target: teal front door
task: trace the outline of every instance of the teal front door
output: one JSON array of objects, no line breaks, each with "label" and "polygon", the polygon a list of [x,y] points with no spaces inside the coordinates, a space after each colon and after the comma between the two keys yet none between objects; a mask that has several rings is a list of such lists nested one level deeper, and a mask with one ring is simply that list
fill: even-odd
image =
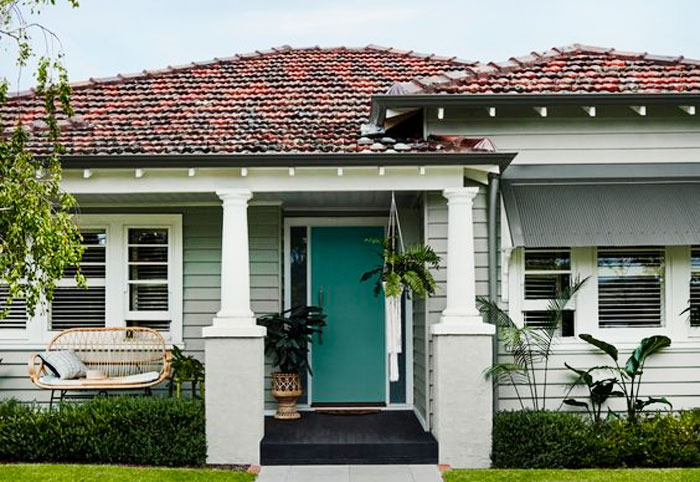
[{"label": "teal front door", "polygon": [[376,248],[364,241],[368,238],[383,236],[383,228],[372,226],[311,227],[311,302],[322,306],[327,316],[327,324],[320,344],[315,336],[312,348],[312,403],[380,403],[386,401],[385,334],[383,297],[374,297],[372,281],[360,282],[361,275],[377,265],[381,260],[376,253]]}]

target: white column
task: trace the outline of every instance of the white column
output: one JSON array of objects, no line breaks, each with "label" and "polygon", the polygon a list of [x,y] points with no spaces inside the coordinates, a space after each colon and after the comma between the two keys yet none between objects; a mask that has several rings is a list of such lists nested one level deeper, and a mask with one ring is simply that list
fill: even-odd
[{"label": "white column", "polygon": [[257,325],[250,303],[249,258],[247,207],[252,192],[245,190],[230,190],[217,193],[223,202],[222,251],[221,262],[221,307],[211,326],[203,328],[202,333],[205,340],[206,393],[205,400],[206,409],[207,461],[211,464],[259,464],[259,445],[264,433],[264,349],[263,342],[266,332],[265,328]]},{"label": "white column", "polygon": [[213,326],[204,328],[203,336],[210,336],[225,335],[233,329],[238,337],[243,333],[258,334],[261,328],[256,326],[254,314],[251,309],[250,294],[249,248],[247,210],[248,202],[253,194],[247,190],[229,190],[216,192],[222,200],[223,211],[221,265],[221,290],[220,309],[213,321]]},{"label": "white column", "polygon": [[433,338],[433,432],[439,443],[439,463],[450,465],[455,468],[481,468],[490,466],[492,411],[492,384],[484,376],[484,370],[492,365],[492,337],[495,331],[494,326],[483,322],[476,307],[473,220],[473,200],[479,191],[477,187],[446,189],[443,193],[448,202],[448,228],[446,305],[439,322],[431,326]]},{"label": "white column", "polygon": [[440,323],[450,324],[461,323],[482,323],[482,319],[476,307],[475,300],[476,295],[475,286],[475,264],[473,224],[473,200],[478,192],[478,187],[457,188],[445,189],[443,195],[448,201],[447,281],[446,294],[446,307],[443,312]]}]

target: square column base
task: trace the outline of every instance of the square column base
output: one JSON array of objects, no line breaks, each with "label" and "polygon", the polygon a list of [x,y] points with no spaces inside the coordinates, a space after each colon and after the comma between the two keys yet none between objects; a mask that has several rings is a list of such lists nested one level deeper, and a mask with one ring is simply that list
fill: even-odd
[{"label": "square column base", "polygon": [[440,323],[433,325],[434,408],[433,432],[439,443],[439,463],[449,465],[455,468],[487,468],[491,466],[490,455],[493,412],[492,401],[493,394],[491,381],[485,378],[484,371],[492,365],[492,337],[496,327],[481,322],[477,324],[455,323],[456,324]]},{"label": "square column base", "polygon": [[259,464],[260,456],[260,443],[264,435],[264,339],[265,331],[264,327],[248,326],[237,335],[227,336],[218,330],[210,330],[205,336],[206,396],[205,394],[207,450],[207,464]]}]

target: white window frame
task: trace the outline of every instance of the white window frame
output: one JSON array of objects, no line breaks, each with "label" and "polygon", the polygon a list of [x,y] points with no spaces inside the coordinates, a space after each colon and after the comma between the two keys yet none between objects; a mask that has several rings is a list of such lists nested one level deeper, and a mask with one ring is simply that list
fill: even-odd
[{"label": "white window frame", "polygon": [[[123,302],[124,304],[123,309],[126,320],[137,321],[162,321],[172,319],[173,313],[173,307],[170,301],[173,295],[171,286],[173,279],[171,259],[173,252],[173,239],[174,235],[172,225],[168,224],[141,222],[137,223],[123,224],[123,247],[122,256],[124,272],[123,287],[124,293]],[[168,273],[166,282],[168,286],[168,310],[164,312],[162,311],[141,311],[137,310],[133,311],[129,310],[130,302],[130,291],[129,266],[129,248],[128,235],[129,229],[146,229],[163,229],[167,230],[168,236]]]},{"label": "white window frame", "polygon": [[[105,313],[105,327],[124,327],[128,318],[128,296],[127,243],[126,234],[129,227],[148,227],[165,228],[169,229],[168,252],[168,270],[170,330],[162,333],[169,345],[183,345],[183,255],[182,214],[83,214],[75,217],[76,224],[82,228],[94,228],[105,229],[107,233],[105,286],[106,290]],[[59,331],[50,329],[50,310],[46,303],[37,307],[36,315],[28,320],[25,330],[18,329],[0,333],[0,349],[12,349],[16,348],[41,350]],[[71,281],[60,281],[58,286],[71,284]]]},{"label": "white window frame", "polygon": [[[522,307],[521,311],[523,323],[525,323],[525,313],[532,311],[547,311],[550,305],[551,299],[525,299],[525,279],[528,274],[543,275],[569,275],[570,282],[574,279],[573,268],[573,257],[570,248],[561,248],[545,249],[536,248],[532,251],[550,252],[563,251],[568,251],[569,255],[570,265],[568,270],[527,270],[525,266],[525,250],[523,250],[523,267],[521,279],[522,287]],[[571,299],[567,305],[568,309],[575,310],[575,300]]]},{"label": "white window frame", "polygon": [[[665,251],[665,276],[663,324],[659,327],[633,327],[599,328],[598,317],[597,247],[571,247],[571,278],[589,279],[576,295],[575,326],[575,338],[562,338],[554,349],[562,351],[579,350],[587,344],[578,338],[578,334],[587,333],[625,348],[635,347],[644,337],[655,335],[666,335],[672,339],[675,347],[681,346],[694,347],[700,346],[700,327],[691,328],[686,315],[680,313],[687,307],[690,294],[690,262],[691,250],[690,246],[666,246]],[[524,296],[524,248],[514,248],[510,258],[508,285],[508,314],[518,327],[524,325],[523,311],[526,307]]]}]

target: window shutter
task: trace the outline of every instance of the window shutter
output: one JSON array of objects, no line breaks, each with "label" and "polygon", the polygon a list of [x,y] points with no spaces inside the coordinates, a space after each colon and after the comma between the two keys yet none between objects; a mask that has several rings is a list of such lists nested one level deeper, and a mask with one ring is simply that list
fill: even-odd
[{"label": "window shutter", "polygon": [[73,288],[60,287],[55,290],[51,306],[51,326],[53,330],[61,330],[78,327],[105,327],[105,287],[89,287],[85,289],[77,287]]},{"label": "window shutter", "polygon": [[106,265],[106,246],[107,234],[105,229],[81,229],[85,250],[80,264],[80,268],[87,281],[87,289],[77,287],[74,277],[77,269],[73,268],[67,269],[64,273],[64,278],[59,284],[54,292],[50,313],[51,330],[63,330],[71,328],[88,327],[105,327],[106,292],[105,287]]},{"label": "window shutter", "polygon": [[662,322],[664,283],[664,248],[600,248],[598,252],[598,276],[599,326],[603,328],[624,327],[659,327]]},{"label": "window shutter", "polygon": [[[27,316],[27,309],[25,300],[15,298],[10,307],[9,312],[5,318],[0,321],[0,330],[5,329],[22,329],[26,328]],[[7,302],[9,298],[9,288],[6,286],[0,286],[0,311],[4,311],[7,306]]]},{"label": "window shutter", "polygon": [[691,270],[690,293],[690,321],[692,327],[700,327],[700,247],[693,247],[691,253]]}]

